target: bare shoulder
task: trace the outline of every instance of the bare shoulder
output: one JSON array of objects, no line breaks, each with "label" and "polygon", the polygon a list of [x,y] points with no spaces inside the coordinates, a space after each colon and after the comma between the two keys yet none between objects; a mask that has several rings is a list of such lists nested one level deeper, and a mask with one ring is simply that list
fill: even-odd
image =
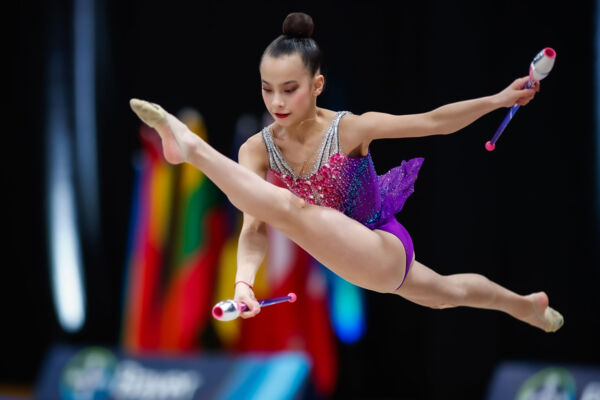
[{"label": "bare shoulder", "polygon": [[247,167],[263,177],[265,176],[269,166],[268,154],[266,148],[261,132],[258,132],[247,139],[240,147],[238,154],[239,163]]},{"label": "bare shoulder", "polygon": [[342,151],[347,154],[353,156],[363,156],[367,154],[370,141],[367,134],[369,123],[368,118],[365,118],[364,115],[359,115],[348,113],[340,120],[339,127],[339,138]]},{"label": "bare shoulder", "polygon": [[349,114],[344,117],[342,121],[346,120],[346,122],[349,126],[348,129],[356,135],[359,135],[365,131],[373,128],[384,113],[372,112],[367,112],[359,115],[355,114]]}]

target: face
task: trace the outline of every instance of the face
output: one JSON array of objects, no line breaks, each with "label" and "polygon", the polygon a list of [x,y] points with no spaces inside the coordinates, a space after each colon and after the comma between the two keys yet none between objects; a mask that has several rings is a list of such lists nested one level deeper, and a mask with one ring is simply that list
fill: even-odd
[{"label": "face", "polygon": [[275,58],[270,56],[265,56],[262,61],[260,67],[262,94],[266,108],[278,124],[288,126],[301,121],[310,115],[314,115],[316,104],[316,97],[321,93],[323,86],[323,76],[319,74],[312,76],[301,60],[298,53]]}]

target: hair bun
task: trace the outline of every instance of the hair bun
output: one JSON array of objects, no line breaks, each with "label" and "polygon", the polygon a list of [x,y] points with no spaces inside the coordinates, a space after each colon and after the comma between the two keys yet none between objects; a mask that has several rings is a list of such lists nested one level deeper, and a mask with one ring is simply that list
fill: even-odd
[{"label": "hair bun", "polygon": [[312,18],[308,14],[297,12],[288,14],[283,23],[282,31],[284,35],[292,37],[303,38],[311,38],[314,28],[314,24]]}]

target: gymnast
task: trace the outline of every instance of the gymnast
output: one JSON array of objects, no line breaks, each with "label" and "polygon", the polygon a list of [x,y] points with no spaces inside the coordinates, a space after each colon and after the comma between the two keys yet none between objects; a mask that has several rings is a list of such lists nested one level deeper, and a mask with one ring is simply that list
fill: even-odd
[{"label": "gymnast", "polygon": [[[375,139],[417,137],[454,133],[495,109],[527,104],[540,88],[524,89],[527,77],[517,79],[501,92],[490,96],[449,104],[425,113],[410,115],[393,115],[371,111],[358,116],[348,112],[335,112],[317,106],[317,98],[324,90],[324,78],[320,70],[321,51],[312,37],[314,25],[311,17],[303,13],[292,13],[285,18],[282,34],[270,43],[264,52],[260,64],[262,94],[265,105],[275,122],[249,138],[239,149],[239,164],[225,157],[188,129],[182,122],[159,106],[142,100],[132,99],[130,105],[139,118],[158,132],[162,140],[165,159],[172,164],[188,162],[200,170],[224,192],[233,205],[243,212],[243,223],[239,239],[234,299],[249,306],[242,318],[254,317],[260,311],[252,286],[267,249],[266,223],[277,229],[342,278],[356,285],[376,292],[397,294],[415,303],[437,309],[465,306],[502,311],[524,322],[548,332],[554,332],[563,325],[563,317],[550,306],[546,292],[519,295],[474,272],[442,276],[416,260],[411,236],[395,217],[411,194],[423,159],[414,157],[378,178],[369,151],[369,143]],[[277,186],[267,181],[268,173],[282,184]]]}]

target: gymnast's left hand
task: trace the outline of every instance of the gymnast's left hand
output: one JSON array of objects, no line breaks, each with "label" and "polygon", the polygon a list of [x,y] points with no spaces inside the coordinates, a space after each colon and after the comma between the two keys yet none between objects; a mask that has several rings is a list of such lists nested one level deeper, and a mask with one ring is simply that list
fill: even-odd
[{"label": "gymnast's left hand", "polygon": [[522,107],[530,102],[534,97],[536,92],[540,91],[540,84],[538,80],[533,88],[527,89],[524,87],[530,78],[526,76],[517,79],[513,82],[505,89],[496,95],[498,101],[501,107],[511,107],[518,103]]}]

